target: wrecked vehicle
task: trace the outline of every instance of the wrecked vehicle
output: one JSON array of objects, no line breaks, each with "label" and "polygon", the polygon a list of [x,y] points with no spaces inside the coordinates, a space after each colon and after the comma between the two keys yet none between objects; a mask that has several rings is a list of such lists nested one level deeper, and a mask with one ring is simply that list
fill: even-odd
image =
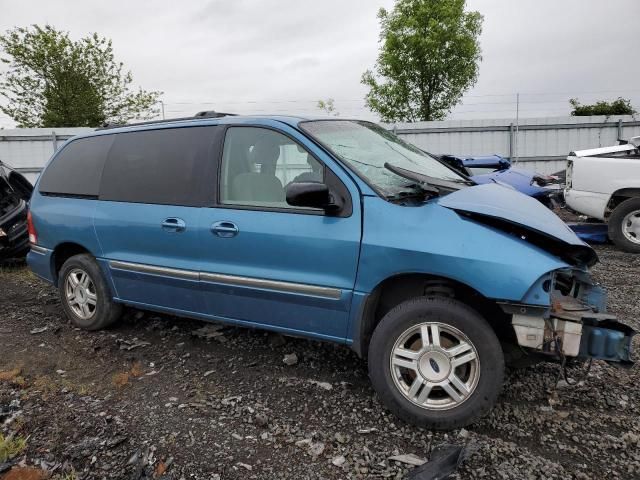
[{"label": "wrecked vehicle", "polygon": [[516,168],[512,168],[510,160],[498,155],[467,157],[462,157],[446,154],[436,156],[436,157],[461,173],[469,177],[477,184],[498,183],[509,185],[524,194],[533,197],[549,208],[554,208],[562,197],[562,190],[559,177],[537,173],[527,170]]},{"label": "wrecked vehicle", "polygon": [[103,329],[119,319],[123,305],[346,344],[367,360],[371,381],[383,404],[400,418],[420,426],[447,430],[469,424],[491,410],[502,386],[505,364],[503,345],[556,361],[596,358],[622,365],[631,364],[630,341],[634,332],[606,313],[605,294],[591,279],[587,270],[598,258],[556,215],[532,198],[498,184],[477,185],[448,166],[372,123],[352,120],[318,120],[284,116],[262,117],[220,115],[108,128],[71,139],[53,156],[39,179],[31,203],[29,229],[32,246],[27,260],[34,273],[57,286],[64,311],[74,325],[89,330]]},{"label": "wrecked vehicle", "polygon": [[33,188],[29,181],[21,174],[0,161],[0,260],[24,257],[29,250],[29,243],[27,229],[27,205]]},{"label": "wrecked vehicle", "polygon": [[616,146],[577,151],[573,152],[568,156],[566,184],[564,191],[566,205],[578,213],[608,223],[608,238],[620,249],[632,253],[640,253],[640,136]]}]

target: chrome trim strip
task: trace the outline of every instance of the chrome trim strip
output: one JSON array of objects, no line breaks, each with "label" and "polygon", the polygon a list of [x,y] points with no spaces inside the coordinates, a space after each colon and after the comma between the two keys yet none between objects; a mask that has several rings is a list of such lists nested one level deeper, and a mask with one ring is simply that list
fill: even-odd
[{"label": "chrome trim strip", "polygon": [[114,269],[145,273],[164,275],[191,280],[199,280],[229,285],[258,288],[278,291],[290,293],[297,293],[316,296],[333,299],[340,299],[343,290],[336,288],[263,279],[258,278],[238,276],[215,273],[199,272],[127,262],[117,261],[109,261],[110,267]]},{"label": "chrome trim strip", "polygon": [[169,268],[149,265],[117,261],[110,261],[109,264],[111,268],[136,272],[164,275],[191,280],[199,280],[199,276],[198,272],[187,270]]},{"label": "chrome trim strip", "polygon": [[45,255],[52,251],[51,249],[47,249],[47,248],[32,244],[30,246],[31,251],[33,251],[33,252],[41,255]]},{"label": "chrome trim strip", "polygon": [[249,277],[238,276],[214,273],[200,273],[201,280],[230,285],[242,286],[281,291],[289,293],[298,293],[334,299],[341,299],[342,290],[336,288],[271,280]]}]

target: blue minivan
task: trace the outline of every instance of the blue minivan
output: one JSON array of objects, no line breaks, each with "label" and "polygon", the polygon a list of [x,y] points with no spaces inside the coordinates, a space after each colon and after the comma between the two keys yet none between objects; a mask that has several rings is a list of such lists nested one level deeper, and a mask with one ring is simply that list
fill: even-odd
[{"label": "blue minivan", "polygon": [[506,361],[517,358],[578,361],[595,358],[630,366],[630,341],[634,332],[606,312],[605,293],[589,277],[588,268],[597,261],[596,253],[539,202],[501,184],[480,185],[375,124],[356,120],[213,114],[206,116],[101,129],[69,140],[50,160],[32,194],[28,219],[30,239],[29,267],[40,277],[58,287],[63,309],[74,326],[93,331],[114,323],[126,306],[343,343],[367,360],[371,381],[382,403],[397,416],[419,426],[446,429],[467,425],[489,411],[499,395]]}]

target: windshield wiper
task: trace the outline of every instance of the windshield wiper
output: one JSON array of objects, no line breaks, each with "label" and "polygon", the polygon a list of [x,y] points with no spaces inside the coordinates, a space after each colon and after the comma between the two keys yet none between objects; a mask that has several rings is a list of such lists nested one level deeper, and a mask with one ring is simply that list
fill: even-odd
[{"label": "windshield wiper", "polygon": [[385,162],[384,167],[394,173],[404,178],[415,181],[423,185],[426,185],[432,188],[439,187],[452,191],[458,190],[464,187],[464,186],[475,185],[475,182],[462,180],[452,179],[450,180],[433,177],[417,172],[410,170]]},{"label": "windshield wiper", "polygon": [[440,190],[436,188],[428,185],[415,183],[406,185],[401,188],[408,188],[412,190],[402,190],[392,194],[386,195],[385,198],[390,201],[395,201],[416,198],[423,200],[432,197],[439,196]]}]

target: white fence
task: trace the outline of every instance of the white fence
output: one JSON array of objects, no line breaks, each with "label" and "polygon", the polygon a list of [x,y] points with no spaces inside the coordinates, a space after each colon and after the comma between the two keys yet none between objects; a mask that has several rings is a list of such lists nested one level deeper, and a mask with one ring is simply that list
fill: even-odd
[{"label": "white fence", "polygon": [[[410,142],[427,151],[434,153],[448,153],[463,156],[497,154],[510,158],[520,167],[545,173],[552,173],[564,169],[566,156],[572,151],[616,144],[618,138],[626,139],[640,135],[640,120],[631,116],[595,117],[558,117],[521,119],[518,126],[514,120],[473,120],[403,123],[384,125]],[[63,128],[59,129],[26,129],[0,130],[0,159],[23,173],[33,182],[49,158],[64,141],[72,136],[92,130],[87,128]]]},{"label": "white fence", "polygon": [[640,135],[640,120],[633,116],[618,116],[614,117],[592,116],[590,117],[557,117],[522,119],[516,124],[515,120],[473,120],[401,123],[386,126],[408,141],[425,150],[434,153],[447,153],[464,156],[497,154],[512,159],[519,167],[545,173],[552,173],[565,169],[566,157],[571,151],[615,145],[618,138],[625,139]]}]

